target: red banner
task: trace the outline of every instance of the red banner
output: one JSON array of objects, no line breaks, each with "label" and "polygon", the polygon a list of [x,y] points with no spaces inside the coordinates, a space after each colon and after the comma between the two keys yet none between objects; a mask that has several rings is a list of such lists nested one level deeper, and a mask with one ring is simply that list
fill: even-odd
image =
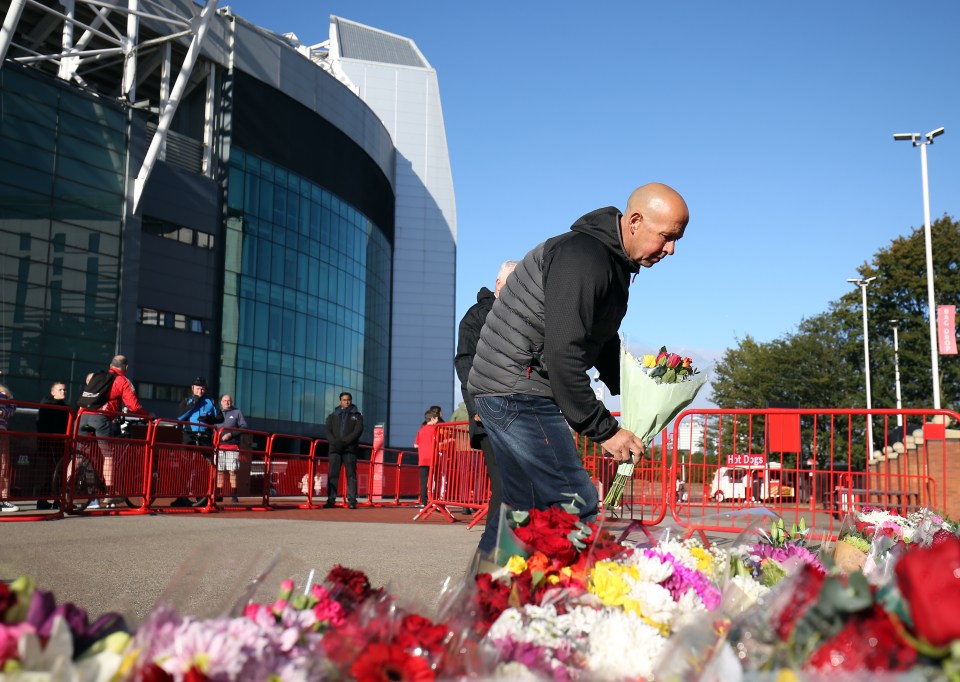
[{"label": "red banner", "polygon": [[383,450],[385,438],[384,429],[384,424],[376,424],[373,429],[373,439],[371,456],[371,460],[373,464],[373,477],[370,489],[370,496],[382,496],[384,484]]},{"label": "red banner", "polygon": [[938,344],[940,355],[954,355],[958,354],[955,321],[956,306],[950,305],[942,305],[937,307]]}]

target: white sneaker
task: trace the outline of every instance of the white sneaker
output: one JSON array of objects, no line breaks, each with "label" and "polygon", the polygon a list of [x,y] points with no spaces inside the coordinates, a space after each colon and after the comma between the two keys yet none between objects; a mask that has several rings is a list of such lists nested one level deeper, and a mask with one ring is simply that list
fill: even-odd
[{"label": "white sneaker", "polygon": [[101,509],[100,499],[92,499],[85,509],[90,510],[97,510]]},{"label": "white sneaker", "polygon": [[11,503],[7,502],[0,502],[0,512],[19,512],[19,507]]}]

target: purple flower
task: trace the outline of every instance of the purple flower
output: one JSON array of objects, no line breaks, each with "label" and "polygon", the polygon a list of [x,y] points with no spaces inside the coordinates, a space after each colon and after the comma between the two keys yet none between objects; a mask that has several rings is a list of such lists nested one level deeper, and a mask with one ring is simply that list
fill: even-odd
[{"label": "purple flower", "polygon": [[713,610],[719,605],[721,595],[719,589],[714,586],[704,574],[699,571],[689,568],[669,553],[664,553],[654,549],[644,550],[644,556],[656,558],[669,563],[673,566],[673,574],[661,584],[669,591],[673,599],[677,602],[688,590],[693,589],[701,600],[707,610]]},{"label": "purple flower", "polygon": [[56,616],[63,618],[72,635],[75,657],[80,655],[96,642],[117,631],[129,631],[122,617],[115,613],[104,614],[90,626],[87,611],[71,603],[57,605],[52,592],[38,589],[34,591],[25,622],[35,628],[37,635],[43,639],[49,638]]},{"label": "purple flower", "polygon": [[819,559],[809,550],[805,546],[789,543],[781,547],[777,547],[764,543],[760,543],[751,548],[750,554],[759,558],[761,563],[763,559],[771,559],[783,566],[792,559],[796,559],[805,564],[808,564],[822,574],[826,572]]}]

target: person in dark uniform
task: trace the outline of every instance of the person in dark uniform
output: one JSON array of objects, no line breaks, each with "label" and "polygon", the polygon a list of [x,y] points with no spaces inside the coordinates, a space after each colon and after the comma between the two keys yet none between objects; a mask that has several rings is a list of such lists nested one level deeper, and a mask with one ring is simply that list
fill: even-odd
[{"label": "person in dark uniform", "polygon": [[352,395],[348,392],[342,392],[339,397],[340,403],[326,420],[326,436],[329,443],[329,462],[327,492],[327,499],[323,508],[335,507],[338,494],[338,485],[341,465],[345,470],[347,483],[346,500],[350,509],[357,509],[357,460],[359,452],[359,442],[363,429],[363,419],[359,409],[352,403]]}]

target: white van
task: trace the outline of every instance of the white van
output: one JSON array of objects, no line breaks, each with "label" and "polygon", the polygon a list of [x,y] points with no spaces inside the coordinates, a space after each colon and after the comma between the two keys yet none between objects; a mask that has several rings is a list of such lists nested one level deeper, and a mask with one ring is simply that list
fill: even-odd
[{"label": "white van", "polygon": [[719,467],[715,473],[708,492],[709,498],[721,502],[728,500],[763,500],[784,497],[793,497],[794,491],[792,487],[781,485],[779,472],[780,462],[771,462],[765,466],[735,467]]}]

